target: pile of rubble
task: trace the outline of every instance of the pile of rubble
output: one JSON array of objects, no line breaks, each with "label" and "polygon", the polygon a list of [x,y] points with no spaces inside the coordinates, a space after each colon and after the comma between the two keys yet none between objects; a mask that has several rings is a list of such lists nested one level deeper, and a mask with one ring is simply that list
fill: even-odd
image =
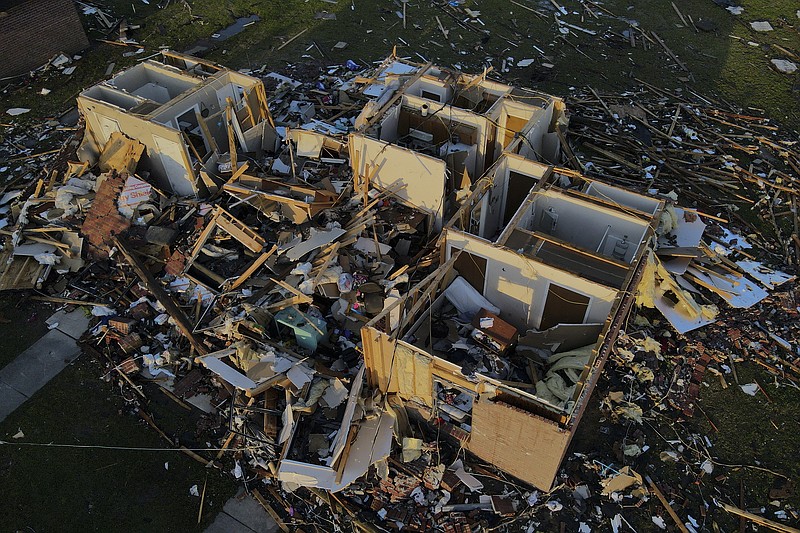
[{"label": "pile of rubble", "polygon": [[[697,131],[683,150],[673,134],[681,112],[697,120],[700,112],[680,104],[668,134],[633,110],[596,95],[578,101],[574,138],[617,164],[581,159],[566,138],[563,102],[550,96],[391,57],[370,71],[335,68],[308,85],[271,72],[262,81],[189,56],[164,51],[157,61],[147,61],[83,92],[78,99],[84,127],[36,180],[24,174],[3,189],[4,243],[0,289],[35,289],[40,300],[88,307],[95,318],[81,345],[106,366],[106,377],[117,382],[131,410],[195,460],[234,472],[284,530],[334,530],[348,523],[361,530],[471,531],[513,528],[530,531],[622,527],[624,509],[655,495],[664,507],[652,521],[663,528],[667,514],[685,527],[656,484],[625,461],[642,453],[643,434],[628,436],[614,465],[604,455],[563,457],[606,361],[631,385],[625,392],[605,390],[600,407],[609,419],[640,422],[648,411],[692,413],[704,372],[736,372],[729,347],[673,336],[645,311],[630,320],[614,344],[631,304],[658,309],[678,334],[715,329],[787,384],[798,380],[795,293],[767,293],[795,278],[757,263],[745,239],[721,225],[722,217],[678,206],[670,188],[686,178],[686,164],[714,185],[757,175],[773,206],[795,178],[776,170],[760,177],[766,156],[745,171],[731,155],[710,154]],[[196,439],[219,448],[215,457],[199,455],[185,442],[164,434],[147,411],[148,394],[155,390],[204,412]],[[631,136],[655,130],[649,170],[622,152],[642,153]],[[722,305],[760,310],[761,322],[723,322]],[[790,142],[761,140],[762,144],[797,164]],[[580,231],[565,234],[572,224],[602,228],[590,247]],[[732,170],[726,179],[710,177],[709,158]],[[639,195],[603,183],[592,176],[645,190]],[[522,294],[548,275],[550,288]],[[593,103],[608,113],[609,118],[588,117]],[[560,167],[561,148],[576,170]],[[653,174],[642,188],[642,172]]]}]

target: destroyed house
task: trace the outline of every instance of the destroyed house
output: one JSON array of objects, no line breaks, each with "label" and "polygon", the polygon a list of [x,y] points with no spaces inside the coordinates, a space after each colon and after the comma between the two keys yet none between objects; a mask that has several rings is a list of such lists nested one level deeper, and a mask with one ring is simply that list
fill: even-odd
[{"label": "destroyed house", "polygon": [[396,194],[432,215],[436,231],[440,230],[458,191],[464,191],[494,163],[503,151],[509,151],[537,161],[555,161],[559,148],[557,127],[563,119],[564,105],[561,99],[538,92],[519,89],[487,79],[485,75],[474,76],[429,65],[417,65],[393,58],[382,64],[363,90],[363,95],[372,97],[355,121],[357,131],[349,137],[350,157],[355,176],[380,189],[400,188]]},{"label": "destroyed house", "polygon": [[[165,307],[170,305],[166,291],[195,312],[193,321],[173,305],[170,314],[191,345],[195,361],[211,372],[231,396],[228,430],[251,445],[250,465],[287,485],[339,491],[377,464],[384,469],[394,440],[402,443],[405,414],[430,423],[471,452],[524,481],[549,490],[636,291],[665,203],[556,168],[566,117],[561,99],[474,76],[390,58],[373,71],[337,87],[342,99],[353,103],[350,115],[329,123],[314,117],[314,106],[284,80],[269,112],[261,81],[167,51],[160,61],[149,60],[81,93],[80,105],[88,127],[81,151],[120,173],[102,181],[82,231],[97,250],[117,247]],[[146,201],[156,223],[142,229],[142,206],[113,209],[149,180],[185,199],[169,202]],[[164,277],[157,282],[116,231],[94,231],[95,220],[110,221],[134,234],[163,265]],[[160,360],[176,360],[168,348]],[[167,225],[188,230],[180,236]]]},{"label": "destroyed house", "polygon": [[441,239],[441,262],[438,269],[410,290],[403,299],[367,324],[361,331],[369,384],[391,397],[396,396],[408,412],[439,425],[444,432],[461,441],[464,448],[513,475],[544,490],[549,490],[629,307],[663,207],[663,202],[584,178],[571,171],[556,169],[507,152],[494,164],[445,227]]},{"label": "destroyed house", "polygon": [[[114,133],[119,132],[142,143],[146,149],[139,164],[139,171],[148,173],[155,185],[176,195],[193,197],[215,189],[222,181],[220,174],[236,166],[236,150],[230,150],[236,143],[246,152],[274,151],[277,138],[272,127],[263,85],[261,80],[194,58],[165,51],[156,59],[149,59],[85,90],[78,97],[78,107],[85,120],[86,131],[83,145],[79,154],[83,161],[95,161]],[[219,158],[224,153],[228,154],[224,161]]]}]

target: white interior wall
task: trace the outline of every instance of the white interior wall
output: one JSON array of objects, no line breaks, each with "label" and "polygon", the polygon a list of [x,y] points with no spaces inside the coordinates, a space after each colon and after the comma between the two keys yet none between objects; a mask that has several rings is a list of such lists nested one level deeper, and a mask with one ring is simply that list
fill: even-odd
[{"label": "white interior wall", "polygon": [[518,153],[524,157],[535,160],[541,160],[546,159],[544,152],[544,137],[548,132],[552,115],[553,107],[552,104],[546,109],[536,108],[530,108],[535,110],[531,118],[522,131],[525,140],[521,140]]},{"label": "white interior wall", "polygon": [[161,98],[154,100],[160,103],[165,103],[170,99],[174,98],[191,88],[200,84],[201,80],[182,73],[176,69],[154,63],[147,62],[135,66],[119,74],[110,80],[108,83],[130,93],[136,93],[137,90],[150,86],[147,92],[155,94],[155,88],[162,88],[166,90],[167,100]]},{"label": "white interior wall", "polygon": [[388,110],[381,121],[380,134],[380,139],[387,142],[395,142],[398,138],[398,128],[401,105],[397,105]]},{"label": "white interior wall", "polygon": [[452,254],[454,248],[466,250],[470,253],[487,259],[486,279],[483,294],[488,300],[501,309],[501,317],[522,331],[539,327],[546,300],[548,286],[553,283],[588,296],[590,301],[584,323],[605,322],[618,291],[543,264],[502,247],[497,246],[475,237],[450,229],[446,229],[446,253],[448,259]]},{"label": "white interior wall", "polygon": [[145,99],[119,90],[113,87],[102,85],[97,85],[86,90],[83,94],[97,100],[111,104],[127,111],[145,101]]},{"label": "white interior wall", "polygon": [[586,194],[595,197],[650,214],[654,214],[661,202],[653,198],[649,198],[629,191],[598,182],[591,182],[586,189]]},{"label": "white interior wall", "polygon": [[[627,234],[630,245],[625,261],[631,262],[649,225],[643,221],[606,208],[564,196],[554,191],[545,191],[537,195],[532,209],[527,210],[518,226],[533,231],[540,231],[591,251],[596,251],[602,240],[604,245],[599,251],[605,255],[610,255],[609,243],[615,243]],[[542,226],[542,213],[552,207],[558,217],[555,230],[550,232],[548,227]],[[606,232],[608,237],[603,241]]]},{"label": "white interior wall", "polygon": [[404,95],[402,103],[414,109],[420,110],[426,103],[429,107],[429,116],[434,113],[439,117],[446,121],[456,122],[476,128],[476,142],[477,148],[474,161],[471,168],[468,165],[467,169],[473,181],[476,181],[478,177],[482,172],[484,165],[488,135],[488,129],[490,125],[486,118],[466,110],[458,108],[445,104],[436,104],[418,97],[408,95]]},{"label": "white interior wall", "polygon": [[405,92],[407,94],[423,98],[422,91],[438,95],[438,102],[442,103],[446,103],[450,101],[453,95],[453,92],[449,85],[446,84],[437,80],[428,79],[423,77],[419,79],[408,88]]},{"label": "white interior wall", "polygon": [[119,108],[81,96],[78,99],[78,106],[99,146],[104,146],[113,131],[103,125],[115,123],[117,130],[145,145],[146,149],[139,166],[149,169],[157,185],[164,190],[171,191],[180,196],[194,196],[197,192],[194,173],[189,163],[188,153],[180,132],[157,123],[127,114]]},{"label": "white interior wall", "polygon": [[[370,185],[384,190],[399,187],[395,195],[413,206],[434,216],[434,230],[439,231],[443,223],[446,176],[446,166],[444,161],[358,134],[351,134],[349,138],[350,163],[353,170],[361,175],[370,175]],[[370,166],[369,173],[366,165]]]},{"label": "white interior wall", "polygon": [[480,227],[479,236],[488,239],[492,239],[499,229],[502,221],[504,192],[507,188],[508,168],[508,159],[502,159],[495,164],[493,174],[492,185],[486,191],[481,202],[481,206]]}]

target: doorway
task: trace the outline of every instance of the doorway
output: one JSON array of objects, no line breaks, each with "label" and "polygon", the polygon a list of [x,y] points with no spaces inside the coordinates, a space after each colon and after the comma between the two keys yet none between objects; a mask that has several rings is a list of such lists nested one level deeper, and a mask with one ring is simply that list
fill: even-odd
[{"label": "doorway", "polygon": [[[484,291],[487,265],[487,259],[462,250],[460,255],[454,263],[454,267],[463,278],[483,296]],[[457,248],[451,248],[451,256],[459,251]]]},{"label": "doorway", "polygon": [[589,297],[566,288],[550,283],[548,290],[539,330],[543,331],[558,324],[582,324],[586,316],[590,301]]},{"label": "doorway", "polygon": [[536,179],[519,173],[514,171],[509,171],[508,185],[505,200],[505,206],[503,220],[503,228],[507,225],[528,195],[535,183]]}]

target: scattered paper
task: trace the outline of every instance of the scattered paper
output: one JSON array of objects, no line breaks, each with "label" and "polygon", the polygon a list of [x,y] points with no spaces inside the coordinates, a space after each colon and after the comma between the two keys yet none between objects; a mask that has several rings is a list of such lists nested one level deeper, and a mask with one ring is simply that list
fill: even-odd
[{"label": "scattered paper", "polygon": [[771,62],[780,72],[787,74],[791,74],[798,70],[798,66],[793,62],[788,60],[782,59],[772,59]]},{"label": "scattered paper", "polygon": [[750,384],[740,385],[741,389],[747,394],[753,396],[755,396],[759,389],[759,387],[757,383],[748,383]]}]

